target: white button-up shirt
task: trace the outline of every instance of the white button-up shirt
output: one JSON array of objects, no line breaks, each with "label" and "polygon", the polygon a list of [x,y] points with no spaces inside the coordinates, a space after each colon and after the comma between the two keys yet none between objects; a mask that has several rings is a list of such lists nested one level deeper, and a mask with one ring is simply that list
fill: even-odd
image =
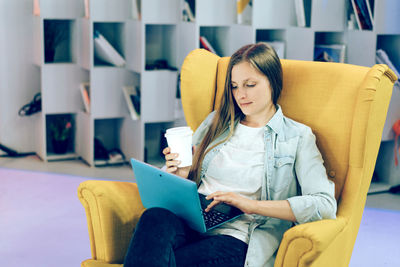
[{"label": "white button-up shirt", "polygon": [[[261,187],[261,200],[288,200],[298,224],[324,219],[334,219],[336,215],[337,204],[334,195],[334,183],[328,179],[321,155],[316,145],[314,135],[309,127],[288,118],[283,115],[281,108],[277,105],[277,111],[264,128],[265,159],[264,164],[264,176]],[[257,267],[264,266],[273,266],[278,247],[285,231],[293,226],[292,222],[264,216],[255,215],[249,227],[249,242],[245,265]],[[202,123],[193,135],[193,144],[198,146],[211,125],[215,112],[212,112]],[[223,142],[206,154],[202,166],[201,175],[203,180],[212,160],[220,151],[225,142]],[[228,129],[209,146],[211,146],[225,139],[229,133]]]}]

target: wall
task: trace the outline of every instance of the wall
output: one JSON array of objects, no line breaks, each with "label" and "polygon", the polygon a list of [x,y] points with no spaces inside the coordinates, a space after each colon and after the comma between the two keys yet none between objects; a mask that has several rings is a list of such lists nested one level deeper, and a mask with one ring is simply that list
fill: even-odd
[{"label": "wall", "polygon": [[33,32],[32,27],[32,0],[0,0],[0,143],[15,150],[23,152],[32,151],[34,147],[34,134],[29,134],[33,132],[36,116],[24,117],[18,117],[18,109],[32,100],[35,93],[39,92],[39,80],[38,69],[32,64],[32,36]]}]

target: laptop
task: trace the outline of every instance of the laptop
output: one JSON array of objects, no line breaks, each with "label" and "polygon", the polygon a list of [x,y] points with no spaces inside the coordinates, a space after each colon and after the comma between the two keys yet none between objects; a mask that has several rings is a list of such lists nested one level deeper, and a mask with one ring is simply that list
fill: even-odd
[{"label": "laptop", "polygon": [[237,208],[224,203],[220,203],[208,212],[204,211],[212,200],[206,200],[204,195],[198,193],[196,183],[192,181],[164,171],[156,167],[132,158],[131,163],[138,187],[139,192],[142,203],[145,208],[159,207],[167,209],[174,213],[179,217],[186,221],[189,227],[201,233],[203,233],[224,223],[233,220],[244,213]]}]

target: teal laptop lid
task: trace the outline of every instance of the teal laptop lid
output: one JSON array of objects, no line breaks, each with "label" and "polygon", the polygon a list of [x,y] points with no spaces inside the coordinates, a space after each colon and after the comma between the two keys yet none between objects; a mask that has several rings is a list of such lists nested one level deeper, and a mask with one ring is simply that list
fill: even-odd
[{"label": "teal laptop lid", "polygon": [[203,219],[201,206],[197,191],[197,187],[196,183],[187,179],[166,172],[146,163],[131,158],[131,163],[142,203],[145,208],[159,207],[167,209],[173,212],[178,216],[186,221],[190,227],[199,232],[206,232],[206,227]]},{"label": "teal laptop lid", "polygon": [[203,210],[212,200],[206,200],[204,195],[200,195],[197,190],[197,186],[195,182],[164,171],[156,167],[132,158],[131,163],[142,203],[145,208],[161,207],[169,210],[187,222],[188,226],[199,232],[203,233],[239,216],[244,213],[237,208],[221,203],[213,208],[212,211],[203,214]]}]

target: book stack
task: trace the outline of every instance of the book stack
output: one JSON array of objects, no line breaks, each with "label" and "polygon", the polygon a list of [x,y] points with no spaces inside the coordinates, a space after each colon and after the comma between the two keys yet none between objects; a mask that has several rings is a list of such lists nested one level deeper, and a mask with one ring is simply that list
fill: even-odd
[{"label": "book stack", "polygon": [[[373,16],[374,0],[350,0],[352,9],[350,11],[350,21],[352,21],[354,17],[355,18],[356,24],[356,28],[360,30],[372,30],[373,28]],[[349,25],[353,25],[353,23],[349,23]],[[350,26],[351,29],[354,26]]]}]

